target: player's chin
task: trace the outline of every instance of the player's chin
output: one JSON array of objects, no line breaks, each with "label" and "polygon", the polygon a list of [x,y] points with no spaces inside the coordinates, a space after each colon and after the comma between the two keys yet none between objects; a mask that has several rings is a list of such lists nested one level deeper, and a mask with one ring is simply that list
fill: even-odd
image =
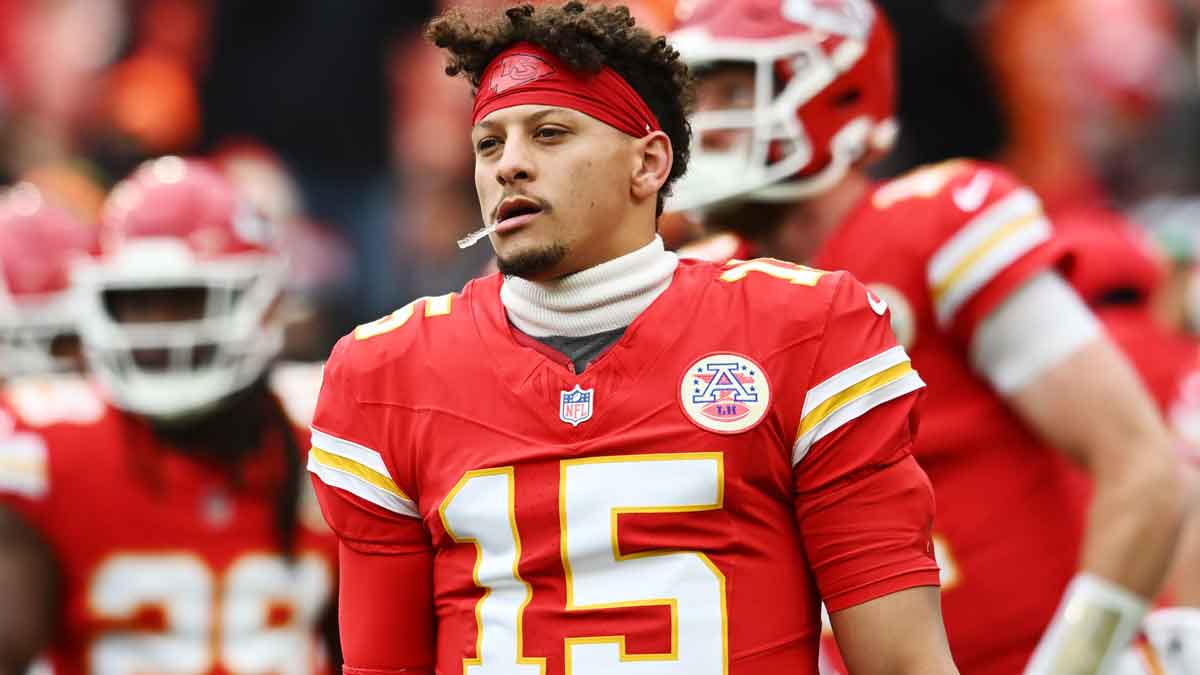
[{"label": "player's chin", "polygon": [[568,251],[567,247],[561,243],[541,240],[522,242],[503,242],[497,246],[497,267],[504,276],[513,276],[536,281],[553,278],[560,263],[566,258]]}]

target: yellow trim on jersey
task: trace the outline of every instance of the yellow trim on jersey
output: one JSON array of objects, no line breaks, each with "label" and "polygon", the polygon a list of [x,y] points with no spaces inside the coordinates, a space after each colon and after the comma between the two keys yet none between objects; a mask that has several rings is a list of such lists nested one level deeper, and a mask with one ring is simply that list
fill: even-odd
[{"label": "yellow trim on jersey", "polygon": [[998,229],[960,260],[941,282],[932,289],[932,296],[935,304],[941,304],[944,298],[970,271],[978,262],[1012,236],[1041,220],[1043,216],[1039,211],[1012,220]]},{"label": "yellow trim on jersey", "polygon": [[831,397],[812,411],[802,419],[796,436],[797,440],[831,415],[835,410],[839,409],[869,392],[896,381],[909,374],[914,372],[910,361],[903,361],[877,374],[867,378]]},{"label": "yellow trim on jersey", "polygon": [[793,446],[792,465],[796,466],[806,455],[812,445],[826,436],[882,404],[924,387],[924,382],[912,367],[909,357],[902,346],[894,346],[843,370],[810,389],[806,394],[800,421]]},{"label": "yellow trim on jersey", "polygon": [[399,498],[412,501],[396,484],[392,479],[362,464],[342,456],[333,454],[313,445],[310,451],[312,457],[319,463],[329,468],[353,475],[374,486]]},{"label": "yellow trim on jersey", "polygon": [[345,491],[397,514],[420,518],[416,503],[401,490],[390,474],[389,470],[380,453],[366,446],[334,436],[313,427],[311,447],[308,458],[308,470],[317,476],[325,485]]},{"label": "yellow trim on jersey", "polygon": [[950,322],[957,311],[1005,269],[1051,236],[1051,230],[1037,197],[1032,191],[1023,188],[1016,190],[992,203],[965,224],[931,256],[927,270],[927,283],[937,319],[943,327]]}]

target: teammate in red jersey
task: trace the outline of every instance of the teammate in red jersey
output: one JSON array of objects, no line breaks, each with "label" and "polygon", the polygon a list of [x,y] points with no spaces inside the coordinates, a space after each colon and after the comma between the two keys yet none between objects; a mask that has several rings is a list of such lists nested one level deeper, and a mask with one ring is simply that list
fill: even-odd
[{"label": "teammate in red jersey", "polygon": [[895,332],[930,385],[916,456],[932,480],[939,501],[934,534],[941,561],[946,624],[956,663],[969,674],[1111,673],[1157,591],[1174,547],[1184,502],[1180,474],[1164,425],[1132,370],[1106,338],[1094,316],[1057,273],[1065,259],[1035,196],[999,167],[968,161],[942,163],[877,186],[861,171],[864,163],[886,151],[895,134],[893,41],[884,17],[867,0],[717,0],[699,4],[671,39],[700,74],[692,172],[677,186],[678,208],[704,207],[712,224],[735,223],[739,217],[761,253],[851,271],[868,284],[881,307],[889,306]]},{"label": "teammate in red jersey", "polygon": [[[74,259],[92,254],[95,237],[93,229],[49,203],[38,188],[25,182],[0,193],[0,387],[14,378],[78,370],[80,354],[77,348],[76,318],[72,312],[69,276]],[[0,572],[0,597],[5,598],[5,606],[27,608],[24,612],[8,611],[0,613],[0,673],[22,673],[40,633],[53,624],[52,610],[41,601],[53,593],[51,574],[10,575]],[[5,564],[36,565],[47,552],[37,535],[0,510],[0,550],[13,551],[18,557],[16,563],[0,552],[0,568]],[[35,449],[25,453],[20,448],[0,453],[0,493],[36,490],[40,482]],[[0,444],[17,433],[17,421],[5,398],[0,395]]]},{"label": "teammate in red jersey", "polygon": [[299,426],[309,419],[290,420],[267,384],[268,368],[282,339],[282,327],[272,312],[280,296],[284,267],[268,226],[240,207],[230,183],[202,162],[171,157],[152,161],[117,186],[105,207],[99,257],[75,267],[75,309],[88,366],[99,385],[83,380],[17,380],[4,389],[4,398],[14,420],[0,440],[0,587],[22,593],[6,597],[0,625],[0,667],[17,674],[36,652],[42,652],[55,672],[315,673],[328,671],[330,664],[317,629],[329,613],[336,572],[336,544],[310,497],[305,500]]},{"label": "teammate in red jersey", "polygon": [[654,233],[661,195],[687,162],[687,73],[665,41],[633,26],[626,9],[569,2],[560,7],[524,5],[479,18],[452,11],[431,23],[429,36],[451,53],[449,71],[465,73],[478,90],[472,139],[476,155],[476,188],[502,273],[469,283],[461,292],[419,300],[341,339],[326,367],[308,463],[327,519],[340,536],[342,638],[348,673],[654,673],[680,675],[815,674],[822,599],[859,673],[954,673],[937,611],[937,573],[927,529],[933,506],[927,482],[909,453],[921,381],[891,334],[884,311],[853,278],[768,260],[729,265],[680,263]]}]

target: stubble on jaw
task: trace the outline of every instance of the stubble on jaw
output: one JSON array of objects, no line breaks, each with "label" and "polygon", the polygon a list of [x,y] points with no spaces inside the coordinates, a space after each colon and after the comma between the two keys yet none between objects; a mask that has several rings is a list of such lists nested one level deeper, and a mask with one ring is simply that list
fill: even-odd
[{"label": "stubble on jaw", "polygon": [[497,265],[501,274],[505,276],[512,276],[530,280],[534,280],[544,276],[547,271],[557,266],[568,254],[568,249],[564,244],[556,242],[536,249],[521,252],[509,257],[498,256]]}]

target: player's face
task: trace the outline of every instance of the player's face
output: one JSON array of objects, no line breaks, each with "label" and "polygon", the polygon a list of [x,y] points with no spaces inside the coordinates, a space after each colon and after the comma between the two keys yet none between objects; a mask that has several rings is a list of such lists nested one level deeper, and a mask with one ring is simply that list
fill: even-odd
[{"label": "player's face", "polygon": [[[162,288],[109,291],[105,293],[105,303],[107,311],[118,323],[134,325],[141,324],[166,324],[201,320],[205,316],[208,294],[207,289],[199,287]],[[154,349],[138,348],[133,350],[133,357],[140,367],[152,370],[164,369],[168,366],[169,354],[166,348]],[[211,356],[211,347],[197,347],[193,359],[202,360]]]},{"label": "player's face", "polygon": [[[734,110],[748,110],[755,106],[755,71],[753,65],[724,63],[699,71],[696,86],[696,112],[710,112]],[[726,152],[745,151],[744,145],[749,142],[752,132],[748,129],[709,129],[700,134],[695,141],[706,150],[716,152]]]},{"label": "player's face", "polygon": [[591,117],[570,109],[536,105],[522,105],[495,111],[479,122],[471,133],[475,156],[475,181],[484,224],[498,224],[491,238],[501,273],[534,280],[552,279],[590,267],[628,251],[620,250],[617,231],[632,209],[631,186],[634,152],[630,137]]}]

